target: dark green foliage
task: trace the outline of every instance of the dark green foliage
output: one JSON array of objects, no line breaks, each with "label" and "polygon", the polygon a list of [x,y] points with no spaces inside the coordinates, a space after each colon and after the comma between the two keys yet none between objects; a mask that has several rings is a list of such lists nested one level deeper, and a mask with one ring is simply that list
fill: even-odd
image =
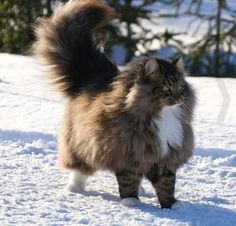
[{"label": "dark green foliage", "polygon": [[32,27],[33,23],[37,20],[38,17],[47,16],[51,14],[52,8],[52,4],[56,2],[55,0],[21,0],[2,0],[0,3],[0,52],[19,53],[23,54],[27,53],[30,44],[33,40],[34,36],[33,37]]},{"label": "dark green foliage", "polygon": [[[236,9],[229,8],[227,0],[214,0],[210,3],[215,6],[215,10],[205,13],[204,7],[205,0],[121,0],[105,0],[109,5],[115,9],[119,16],[112,24],[107,26],[107,32],[104,38],[104,31],[101,35],[100,39],[104,41],[111,40],[107,46],[106,51],[111,54],[112,48],[115,44],[121,45],[126,49],[125,62],[129,62],[136,55],[146,55],[150,56],[154,53],[153,48],[153,43],[158,42],[162,48],[168,45],[175,46],[181,55],[184,55],[186,64],[189,70],[191,75],[218,76],[225,76],[236,77],[236,47]],[[68,0],[0,0],[0,52],[27,54],[30,46],[34,39],[32,25],[36,22],[39,17],[51,15],[53,7],[60,2],[65,2]],[[190,29],[195,22],[196,29],[193,34],[188,31],[188,35],[196,35],[199,30],[203,30],[206,32],[196,42],[191,45],[185,45],[180,38],[181,33],[176,33],[167,29],[165,32],[157,32],[153,27],[147,25],[154,24],[158,27],[158,23],[161,18],[176,18],[174,17],[186,16],[193,19],[189,26]],[[202,24],[208,24],[208,27],[202,27]],[[162,11],[163,6],[168,10]]]},{"label": "dark green foliage", "polygon": [[[150,15],[151,11],[144,8],[147,6],[153,3],[153,1],[150,1],[145,3],[145,1],[140,1],[134,5],[135,1],[128,0],[124,1],[114,0],[107,0],[107,2],[111,7],[115,8],[119,16],[119,23],[122,29],[123,30],[118,32],[114,38],[115,42],[120,44],[121,43],[125,48],[127,52],[125,59],[125,62],[129,62],[135,54],[138,48],[137,45],[141,42],[145,42],[146,38],[144,34],[145,33],[149,33],[150,31],[149,29],[145,29],[140,21],[150,19]],[[140,29],[141,30],[141,34],[137,37],[134,26],[136,26],[136,29]]]},{"label": "dark green foliage", "polygon": [[149,26],[152,24],[158,26],[156,19],[157,19],[155,14],[158,13],[158,10],[155,3],[170,4],[170,3],[163,0],[155,1],[157,0],[142,0],[138,1],[126,0],[107,0],[106,2],[115,9],[118,14],[118,23],[114,23],[114,27],[118,28],[116,34],[112,33],[114,42],[112,44],[121,44],[125,47],[126,51],[125,62],[129,62],[135,55],[142,55],[150,50],[152,43],[157,40],[162,43],[167,44],[171,41],[175,41],[176,46],[181,46],[181,41],[176,41],[175,36],[179,35],[178,33],[174,33],[167,30],[163,32],[158,32],[153,29],[154,28]]},{"label": "dark green foliage", "polygon": [[202,24],[206,24],[208,28],[204,28],[205,34],[198,40],[189,47],[190,57],[190,72],[193,74],[220,77],[236,77],[236,19],[236,8],[233,9],[229,4],[229,1],[225,0],[214,0],[212,3],[215,9],[207,13],[202,10],[203,5],[204,1],[200,0],[193,0],[188,4],[190,4],[188,9],[184,14],[191,15],[194,19],[199,21],[199,25],[196,33],[202,28]]}]

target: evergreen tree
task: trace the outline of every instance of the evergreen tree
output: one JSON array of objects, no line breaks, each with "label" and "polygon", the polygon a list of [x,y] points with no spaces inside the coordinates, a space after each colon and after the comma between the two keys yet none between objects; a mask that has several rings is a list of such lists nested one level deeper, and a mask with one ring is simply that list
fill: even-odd
[{"label": "evergreen tree", "polygon": [[181,0],[169,2],[171,1],[161,0],[158,1],[154,0],[141,0],[137,1],[127,0],[107,0],[108,4],[115,9],[119,16],[118,18],[119,22],[113,24],[113,25],[118,33],[112,33],[114,39],[116,44],[120,44],[124,46],[126,51],[125,63],[129,62],[136,54],[143,54],[146,52],[150,51],[153,42],[157,40],[162,43],[168,44],[170,40],[174,41],[177,46],[182,44],[176,37],[179,33],[174,33],[168,30],[161,32],[157,32],[153,30],[150,25],[151,24],[158,26],[156,21],[159,17],[154,14],[158,13],[158,9],[156,6],[157,3],[170,4],[174,4],[176,7],[176,2],[179,2]]},{"label": "evergreen tree", "polygon": [[4,0],[0,2],[0,51],[4,52],[15,53],[23,53],[23,54],[27,53],[30,44],[33,40],[34,36],[33,35],[33,30],[32,25],[34,24],[38,17],[47,16],[51,14],[52,10],[52,3],[57,2],[54,0],[36,0],[38,1],[30,0]]},{"label": "evergreen tree", "polygon": [[198,32],[203,24],[208,24],[205,34],[198,40],[187,48],[191,49],[190,50],[190,55],[192,59],[190,59],[191,65],[191,71],[202,75],[214,76],[218,77],[223,76],[235,76],[236,72],[235,60],[236,57],[233,55],[236,50],[236,13],[235,9],[230,8],[227,0],[215,0],[211,2],[215,9],[210,12],[204,13],[202,9],[204,1],[200,0],[192,0],[189,5],[188,10],[184,13],[187,15],[193,16],[195,20],[197,19],[200,25],[196,27]]},{"label": "evergreen tree", "polygon": [[[215,6],[215,10],[207,11],[204,8],[206,1],[202,0],[117,0],[105,0],[109,5],[115,9],[118,14],[118,18],[112,24],[107,26],[107,33],[100,34],[100,40],[106,40],[107,34],[112,37],[113,42],[109,45],[106,51],[111,51],[114,44],[122,45],[126,50],[125,63],[130,61],[136,55],[142,55],[152,50],[153,42],[158,41],[161,47],[163,47],[170,44],[176,46],[178,50],[184,49],[188,54],[186,56],[190,72],[195,74],[212,76],[235,75],[236,73],[235,61],[236,55],[232,55],[236,50],[236,10],[231,8],[228,0],[212,0],[210,3]],[[51,15],[53,6],[60,2],[65,2],[68,0],[2,0],[0,3],[0,51],[3,52],[26,54],[34,38],[32,25],[36,22],[39,17]],[[167,29],[163,32],[157,32],[150,24],[158,26],[157,22],[162,18],[168,19],[169,18],[184,16],[193,17],[190,24],[192,27],[192,20],[195,24],[196,30],[206,31],[196,42],[191,45],[184,45],[179,38],[180,33],[175,33]],[[208,26],[202,29],[203,24]],[[162,11],[164,5],[166,10]],[[189,31],[186,32],[191,35]]]}]

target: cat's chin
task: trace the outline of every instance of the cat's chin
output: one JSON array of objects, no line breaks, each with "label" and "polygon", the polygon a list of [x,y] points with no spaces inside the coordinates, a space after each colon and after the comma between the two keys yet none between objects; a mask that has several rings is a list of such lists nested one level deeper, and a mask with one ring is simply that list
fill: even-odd
[{"label": "cat's chin", "polygon": [[167,104],[162,107],[164,108],[176,108],[181,106],[183,104],[181,103],[178,103],[174,104]]}]

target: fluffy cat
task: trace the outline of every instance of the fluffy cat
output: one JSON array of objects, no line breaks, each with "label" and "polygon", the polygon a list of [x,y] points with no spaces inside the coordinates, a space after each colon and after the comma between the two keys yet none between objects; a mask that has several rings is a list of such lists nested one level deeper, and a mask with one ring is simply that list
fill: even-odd
[{"label": "fluffy cat", "polygon": [[194,144],[194,139],[191,124],[195,100],[194,92],[185,79],[186,73],[180,58],[172,62],[165,60],[152,58],[139,60],[128,65],[124,71],[120,72],[117,67],[97,46],[94,41],[97,31],[103,27],[115,14],[113,10],[98,0],[74,0],[57,8],[51,17],[43,20],[38,24],[35,30],[37,39],[33,46],[34,52],[41,62],[48,66],[48,73],[60,92],[68,99],[67,108],[63,120],[58,140],[59,158],[62,167],[70,170],[69,190],[75,192],[83,190],[86,179],[97,170],[109,170],[115,173],[119,186],[120,197],[125,205],[134,204],[138,201],[138,189],[142,177],[148,178],[154,187],[162,208],[171,208],[175,201],[174,194],[176,171],[181,166],[191,157]]}]

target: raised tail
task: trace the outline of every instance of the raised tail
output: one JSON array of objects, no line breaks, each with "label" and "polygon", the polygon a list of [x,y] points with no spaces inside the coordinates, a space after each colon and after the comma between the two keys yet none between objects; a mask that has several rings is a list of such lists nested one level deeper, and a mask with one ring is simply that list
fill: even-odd
[{"label": "raised tail", "polygon": [[50,77],[64,95],[69,98],[73,97],[82,90],[100,90],[105,89],[112,79],[118,72],[117,66],[111,62],[108,58],[97,46],[94,42],[94,37],[96,30],[105,24],[114,16],[114,12],[111,8],[97,0],[72,0],[64,5],[58,7],[50,18],[44,19],[36,26],[35,33],[37,39],[33,45],[33,53],[39,58],[40,62],[48,66],[48,72]]}]

